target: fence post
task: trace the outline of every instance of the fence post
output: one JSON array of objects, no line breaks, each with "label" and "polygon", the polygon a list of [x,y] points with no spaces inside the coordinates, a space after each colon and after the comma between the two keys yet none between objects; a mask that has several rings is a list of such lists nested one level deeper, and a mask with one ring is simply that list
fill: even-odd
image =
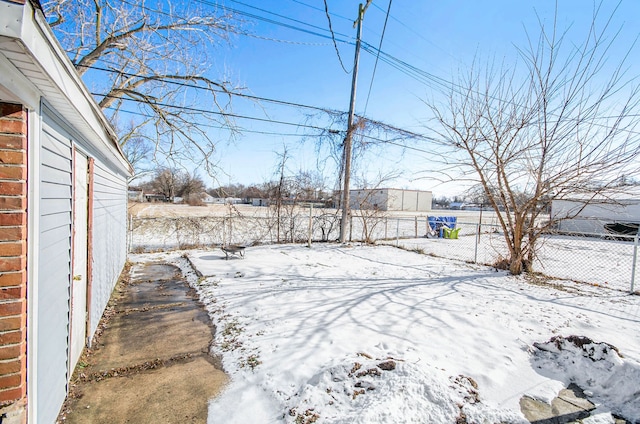
[{"label": "fence post", "polygon": [[352,238],[353,224],[353,217],[351,214],[349,217],[349,242],[352,242]]},{"label": "fence post", "polygon": [[308,247],[311,248],[312,242],[312,229],[313,223],[312,219],[313,213],[313,205],[311,202],[309,205],[309,221],[308,240]]},{"label": "fence post", "polygon": [[640,232],[635,235],[634,240],[634,249],[632,265],[631,282],[630,294],[634,294],[635,274],[637,262],[638,248],[639,238]]},{"label": "fence post", "polygon": [[385,217],[385,222],[384,239],[387,240],[388,238],[388,217]]},{"label": "fence post", "polygon": [[480,224],[476,224],[476,239],[474,255],[474,263],[477,264],[477,260],[478,250],[480,239]]},{"label": "fence post", "polygon": [[132,250],[133,230],[133,214],[129,215],[129,234],[128,247],[128,251],[130,254]]},{"label": "fence post", "polygon": [[418,236],[418,217],[416,216],[414,217],[415,221],[414,223],[415,237],[413,238],[417,238]]},{"label": "fence post", "polygon": [[227,239],[227,218],[228,217],[224,216],[222,218],[222,245],[228,245],[229,243]]},{"label": "fence post", "polygon": [[396,246],[399,246],[399,230],[400,218],[397,218],[396,233]]}]

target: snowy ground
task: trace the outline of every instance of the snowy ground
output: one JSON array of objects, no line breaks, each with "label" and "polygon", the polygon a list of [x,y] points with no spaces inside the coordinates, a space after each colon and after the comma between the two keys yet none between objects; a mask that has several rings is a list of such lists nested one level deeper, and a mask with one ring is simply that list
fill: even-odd
[{"label": "snowy ground", "polygon": [[[609,289],[565,281],[534,281],[485,268],[385,246],[329,246],[278,245],[247,248],[246,259],[222,260],[222,251],[186,251],[186,255],[203,276],[198,278],[178,252],[150,255],[133,255],[132,260],[159,258],[179,263],[202,298],[217,329],[212,353],[219,355],[232,380],[224,393],[210,403],[209,423],[409,423],[455,423],[459,416],[476,423],[525,422],[518,405],[523,395],[549,401],[572,381],[584,388],[599,409],[591,423],[612,423],[611,412],[640,423],[640,337],[640,297]],[[582,335],[617,347],[623,358],[607,345],[587,342],[581,348],[562,339],[546,344],[554,336]]]}]

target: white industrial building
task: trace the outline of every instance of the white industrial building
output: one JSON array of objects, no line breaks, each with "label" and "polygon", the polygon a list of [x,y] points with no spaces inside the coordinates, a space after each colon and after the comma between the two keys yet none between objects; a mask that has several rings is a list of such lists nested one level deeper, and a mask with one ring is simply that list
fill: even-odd
[{"label": "white industrial building", "polygon": [[386,188],[380,188],[378,189],[364,189],[350,190],[350,209],[376,209],[384,211],[431,212],[432,198],[432,192],[427,191]]}]

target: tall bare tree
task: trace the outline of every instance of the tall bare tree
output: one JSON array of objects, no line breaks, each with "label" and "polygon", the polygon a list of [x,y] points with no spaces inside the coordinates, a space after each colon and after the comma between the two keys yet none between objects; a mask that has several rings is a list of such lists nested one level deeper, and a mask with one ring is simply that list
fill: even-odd
[{"label": "tall bare tree", "polygon": [[43,4],[49,22],[78,71],[92,89],[99,104],[115,124],[125,113],[127,120],[134,118],[137,125],[118,126],[123,147],[131,140],[149,143],[154,147],[156,159],[173,161],[173,166],[181,160],[200,161],[209,169],[209,159],[215,148],[215,143],[206,126],[234,128],[228,114],[231,103],[230,94],[234,89],[228,80],[207,77],[208,65],[216,61],[208,54],[216,44],[227,39],[229,34],[236,30],[234,17],[222,9],[201,10],[193,6],[194,2],[155,0],[52,0]]},{"label": "tall bare tree", "polygon": [[471,180],[480,184],[489,203],[497,214],[509,252],[508,266],[511,273],[516,274],[532,270],[540,236],[554,223],[543,215],[552,199],[580,198],[584,204],[611,199],[613,191],[620,190],[620,178],[624,175],[637,175],[639,166],[640,138],[637,129],[640,96],[636,80],[625,73],[625,61],[632,46],[626,46],[622,56],[614,48],[618,33],[610,28],[612,15],[604,16],[600,4],[595,7],[591,25],[582,42],[576,44],[569,40],[567,31],[559,31],[554,21],[549,27],[541,23],[539,36],[529,38],[529,44],[518,50],[520,63],[524,68],[507,63],[480,67],[477,61],[469,71],[452,84],[442,103],[432,99],[426,102],[435,117],[435,129],[443,146],[444,172],[458,169]]}]

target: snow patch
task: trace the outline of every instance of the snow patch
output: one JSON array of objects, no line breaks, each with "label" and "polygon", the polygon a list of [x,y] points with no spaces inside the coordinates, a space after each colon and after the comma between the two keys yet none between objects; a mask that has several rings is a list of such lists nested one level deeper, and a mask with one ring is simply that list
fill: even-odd
[{"label": "snow patch", "polygon": [[[608,409],[612,412],[634,423],[640,423],[640,389],[638,385],[640,378],[640,364],[632,360],[623,358],[616,347],[607,343],[594,341],[588,337],[580,336],[557,336],[544,343],[534,343],[535,349],[533,359],[533,365],[543,373],[563,380],[566,384],[573,383],[579,386],[591,400],[595,404]],[[599,422],[596,415],[591,422]]]},{"label": "snow patch", "polygon": [[455,422],[527,423],[516,411],[494,409],[481,402],[477,384],[473,379],[463,376],[447,377],[443,371],[391,358],[376,359],[363,353],[345,357],[329,364],[308,380],[289,401],[287,422],[294,423],[324,422],[337,424],[360,423]]}]

